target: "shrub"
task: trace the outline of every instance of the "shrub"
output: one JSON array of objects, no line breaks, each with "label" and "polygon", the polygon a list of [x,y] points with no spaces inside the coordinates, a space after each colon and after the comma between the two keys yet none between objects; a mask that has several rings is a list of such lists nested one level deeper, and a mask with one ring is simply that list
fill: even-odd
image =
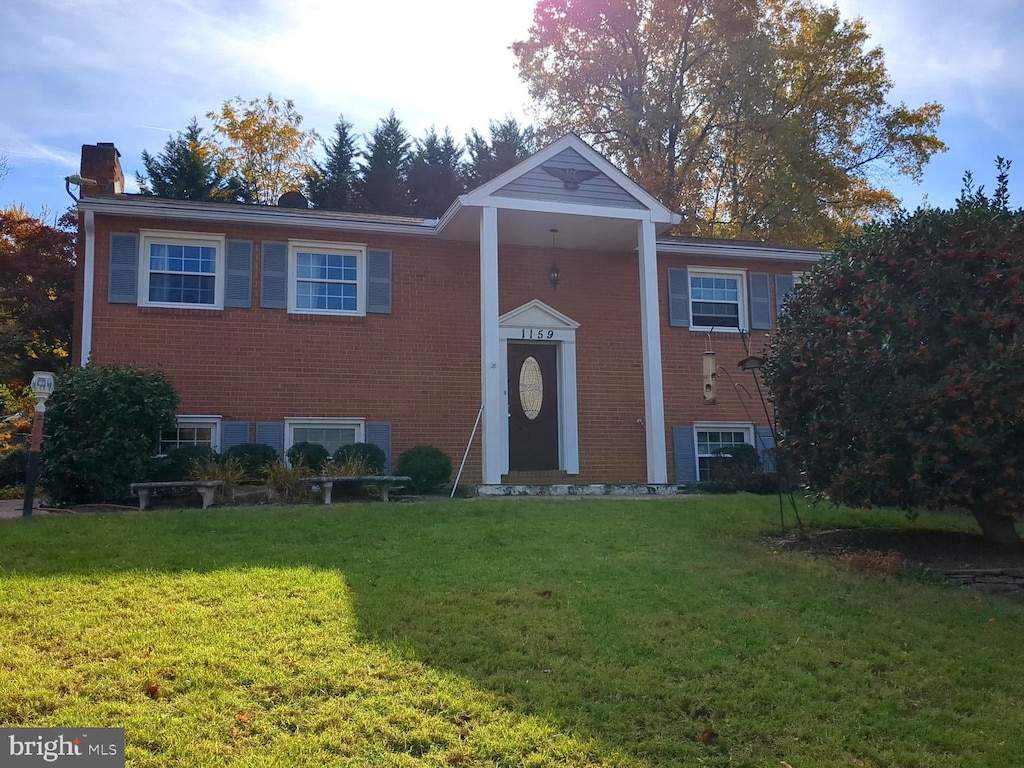
[{"label": "shrub", "polygon": [[436,492],[444,485],[449,482],[452,470],[452,463],[450,458],[438,448],[431,446],[416,446],[403,453],[399,460],[399,474],[411,477],[409,490],[415,493],[431,493]]},{"label": "shrub", "polygon": [[147,476],[150,482],[176,482],[188,479],[195,463],[202,461],[209,461],[215,458],[214,452],[207,446],[183,446],[169,450],[166,456],[154,458],[150,464],[150,470]]},{"label": "shrub", "polygon": [[367,475],[382,475],[386,464],[386,457],[384,452],[378,445],[367,443],[355,443],[342,446],[336,451],[333,458],[339,464],[344,465],[351,459],[360,459],[364,462]]},{"label": "shrub", "polygon": [[925,209],[895,214],[889,222],[870,225],[807,273],[787,303],[762,372],[776,407],[783,438],[780,448],[803,473],[811,489],[837,503],[858,506],[890,505],[906,509],[962,508],[973,513],[985,537],[994,542],[1019,544],[1013,519],[1024,514],[1024,386],[1024,347],[1021,342],[1024,325],[1024,210],[1009,209],[1007,163],[1000,159],[997,185],[991,199],[973,187],[969,176],[954,210]]},{"label": "shrub", "polygon": [[216,491],[218,496],[222,499],[231,497],[235,488],[246,479],[246,474],[241,464],[237,459],[231,458],[219,460],[212,456],[205,459],[192,462],[189,479],[200,481],[221,481],[224,485]]},{"label": "shrub", "polygon": [[301,480],[314,474],[305,464],[300,461],[290,467],[279,461],[264,465],[261,471],[262,477],[268,486],[284,501],[297,501],[309,497],[311,493],[309,485],[301,483]]},{"label": "shrub", "polygon": [[127,497],[129,484],[146,478],[156,440],[161,431],[174,426],[177,394],[162,372],[125,366],[89,366],[71,369],[58,375],[56,387],[47,404],[46,430],[39,481],[55,504],[116,500]]},{"label": "shrub", "polygon": [[315,469],[319,468],[322,464],[330,458],[329,452],[320,444],[308,442],[299,442],[292,445],[287,452],[287,456],[289,461],[293,466],[300,462],[304,463],[308,468]]},{"label": "shrub", "polygon": [[363,458],[357,456],[353,456],[344,461],[333,459],[323,464],[321,470],[322,476],[349,477],[363,477],[378,474],[371,469]]},{"label": "shrub", "polygon": [[262,476],[264,468],[279,461],[277,452],[273,447],[261,444],[244,444],[231,447],[222,454],[223,459],[233,459],[238,461],[247,478],[256,479]]},{"label": "shrub", "polygon": [[26,475],[26,470],[28,459],[28,445],[11,442],[8,447],[0,447],[0,487],[24,482]]},{"label": "shrub", "polygon": [[11,486],[9,487],[0,487],[0,500],[14,500],[23,498],[24,490],[22,486]]}]

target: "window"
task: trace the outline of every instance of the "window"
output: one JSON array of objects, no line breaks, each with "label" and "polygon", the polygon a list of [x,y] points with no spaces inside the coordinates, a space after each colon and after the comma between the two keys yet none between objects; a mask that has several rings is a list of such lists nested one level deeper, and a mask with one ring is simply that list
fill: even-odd
[{"label": "window", "polygon": [[223,266],[224,240],[222,236],[190,233],[143,231],[141,235],[141,262],[139,272],[139,304],[145,306],[184,307],[219,309],[223,307]]},{"label": "window", "polygon": [[178,416],[176,427],[161,432],[159,440],[159,455],[166,455],[171,449],[187,446],[205,446],[210,448],[214,451],[219,451],[220,416]]},{"label": "window", "polygon": [[289,311],[300,313],[364,315],[366,302],[365,246],[340,243],[324,243],[301,241],[290,241]]},{"label": "window", "polygon": [[691,328],[698,330],[746,330],[748,326],[745,287],[746,275],[743,270],[723,270],[707,271],[692,268],[689,272],[689,281],[691,320]]},{"label": "window", "polygon": [[364,442],[364,421],[360,419],[322,418],[307,418],[305,419],[286,419],[285,451],[296,443],[305,442],[319,444],[332,454],[342,446],[358,442]]},{"label": "window", "polygon": [[716,450],[739,444],[753,444],[752,426],[742,424],[706,424],[695,426],[696,451],[698,467],[698,480],[703,482],[710,479],[711,460],[715,455]]}]

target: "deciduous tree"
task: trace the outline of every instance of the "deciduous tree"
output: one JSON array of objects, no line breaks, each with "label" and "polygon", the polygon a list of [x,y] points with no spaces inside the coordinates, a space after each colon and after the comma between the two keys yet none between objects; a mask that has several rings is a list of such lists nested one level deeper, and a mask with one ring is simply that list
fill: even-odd
[{"label": "deciduous tree", "polygon": [[59,369],[69,355],[73,319],[76,224],[74,217],[69,211],[53,226],[29,215],[21,208],[0,209],[0,382],[27,383],[34,369]]},{"label": "deciduous tree", "polygon": [[919,209],[915,214],[898,213],[887,223],[867,226],[862,234],[843,242],[831,256],[805,276],[774,333],[764,373],[776,406],[783,445],[804,470],[811,487],[837,503],[856,505],[893,505],[905,508],[963,508],[973,513],[987,539],[1017,543],[1013,522],[1024,509],[1024,248],[1024,211],[1008,208],[1006,164],[1001,161],[999,183],[991,199],[968,183],[954,210]]},{"label": "deciduous tree", "polygon": [[263,99],[244,100],[238,97],[224,102],[219,111],[207,113],[221,142],[221,150],[226,161],[226,171],[240,177],[256,203],[273,206],[284,192],[301,190],[306,176],[310,170],[310,154],[318,137],[315,131],[301,129],[302,117],[296,110],[292,99],[279,100],[270,95]]},{"label": "deciduous tree", "polygon": [[309,200],[315,207],[330,210],[357,210],[359,206],[356,190],[356,179],[355,158],[357,154],[355,138],[352,134],[352,125],[341,115],[335,125],[334,134],[330,142],[322,142],[326,157],[323,163],[314,160],[306,177],[306,181]]},{"label": "deciduous tree", "polygon": [[806,0],[539,0],[528,37],[513,44],[520,72],[538,106],[545,135],[577,131],[669,207],[685,213],[684,232],[695,235],[771,239],[806,245],[824,245],[880,213],[895,210],[896,200],[880,181],[893,173],[917,178],[930,156],[946,149],[935,135],[943,107],[933,102],[916,108],[886,102],[892,86],[881,49],[868,47],[868,32],[862,19],[843,20],[835,7],[825,8]]},{"label": "deciduous tree", "polygon": [[205,136],[194,116],[186,129],[169,138],[162,152],[155,157],[144,150],[141,157],[146,174],[135,173],[142,194],[174,199],[222,201],[248,201],[241,178],[227,176],[224,169],[225,163],[216,144]]}]

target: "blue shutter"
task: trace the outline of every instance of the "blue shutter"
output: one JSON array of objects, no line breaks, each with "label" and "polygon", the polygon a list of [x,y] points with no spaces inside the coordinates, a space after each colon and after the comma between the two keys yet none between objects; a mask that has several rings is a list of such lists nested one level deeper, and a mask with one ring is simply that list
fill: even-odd
[{"label": "blue shutter", "polygon": [[775,460],[774,456],[775,446],[775,442],[771,427],[765,426],[757,426],[755,429],[755,445],[761,460],[761,465],[765,472],[775,472]]},{"label": "blue shutter", "polygon": [[224,297],[224,306],[246,308],[251,307],[252,282],[252,242],[240,240],[226,240],[225,271],[226,279]]},{"label": "blue shutter", "polygon": [[288,284],[288,244],[283,242],[263,242],[261,248],[261,307],[268,308],[287,309]]},{"label": "blue shutter", "polygon": [[249,444],[249,437],[250,429],[249,422],[245,421],[234,421],[230,422],[222,422],[221,426],[220,445],[220,452],[223,453],[229,449],[238,445],[245,445]]},{"label": "blue shutter", "polygon": [[749,277],[750,299],[751,328],[758,330],[767,330],[771,328],[771,304],[769,275],[765,273],[750,273]]},{"label": "blue shutter", "polygon": [[391,313],[392,295],[392,251],[382,249],[369,249],[367,253],[367,271],[368,279],[366,313]]},{"label": "blue shutter", "polygon": [[365,429],[365,438],[366,442],[376,445],[384,451],[385,458],[384,474],[391,475],[392,458],[391,453],[391,422],[366,422]]},{"label": "blue shutter", "polygon": [[668,272],[669,326],[682,327],[690,327],[690,291],[688,273],[686,269],[669,268]]},{"label": "blue shutter", "polygon": [[279,457],[283,457],[284,453],[284,423],[280,422],[258,422],[256,425],[256,443],[271,446],[277,451]]},{"label": "blue shutter", "polygon": [[113,233],[110,238],[108,302],[138,304],[137,290],[138,286],[139,242],[137,233]]},{"label": "blue shutter", "polygon": [[693,425],[685,425],[672,427],[674,455],[675,475],[676,484],[689,484],[697,482],[697,460]]},{"label": "blue shutter", "polygon": [[778,274],[775,276],[776,288],[776,311],[777,315],[783,315],[783,302],[786,296],[793,291],[795,284],[794,277],[790,274]]}]

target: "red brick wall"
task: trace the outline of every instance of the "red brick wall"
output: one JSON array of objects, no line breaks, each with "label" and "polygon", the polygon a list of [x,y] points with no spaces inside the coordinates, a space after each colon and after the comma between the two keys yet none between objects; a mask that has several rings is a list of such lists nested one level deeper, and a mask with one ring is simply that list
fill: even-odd
[{"label": "red brick wall", "polygon": [[[480,405],[479,256],[478,245],[422,238],[231,225],[219,226],[96,216],[96,261],[92,359],[94,363],[132,363],[163,368],[179,390],[182,414],[220,414],[224,420],[279,421],[287,417],[346,416],[391,422],[394,457],[415,444],[433,443],[459,463]],[[537,298],[577,321],[580,482],[622,482],[646,480],[644,410],[638,267],[635,254],[501,247],[499,254],[500,313]],[[254,241],[253,308],[215,311],[144,308],[107,302],[109,234],[141,229],[212,231]],[[393,250],[393,314],[360,317],[301,316],[259,307],[259,242],[297,238],[358,242]],[[703,406],[701,359],[708,335],[668,326],[666,268],[687,265],[680,257],[659,258],[661,321],[668,451],[671,481],[671,426],[699,421],[763,421],[759,403],[748,402],[749,418],[728,379],[719,379],[717,406]],[[715,333],[712,342],[720,365],[731,372],[745,354],[737,334]],[[740,266],[754,271],[791,272],[794,265],[691,260],[702,266]],[[480,481],[479,435],[466,467],[465,482]],[[546,277],[554,254],[561,271],[561,285],[553,290]],[[751,344],[759,351],[765,334],[757,333]],[[732,373],[750,389],[749,374]],[[80,300],[74,342],[80,342]]]}]

